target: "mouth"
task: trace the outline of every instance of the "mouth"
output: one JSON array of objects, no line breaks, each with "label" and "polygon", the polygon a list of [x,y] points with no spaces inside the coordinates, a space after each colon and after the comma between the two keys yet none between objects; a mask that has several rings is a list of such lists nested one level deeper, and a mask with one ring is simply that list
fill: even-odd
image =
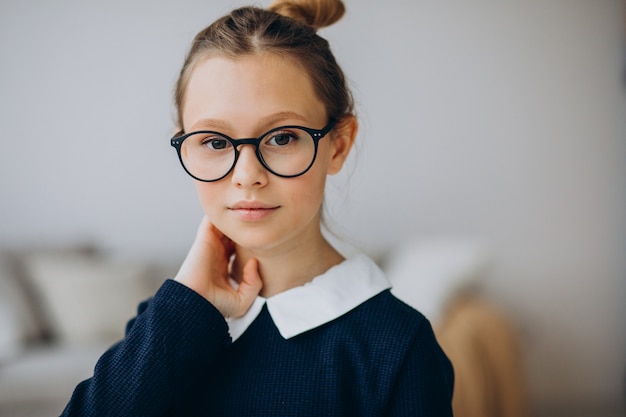
[{"label": "mouth", "polygon": [[263,219],[272,214],[281,207],[268,204],[257,202],[239,202],[227,208],[242,220],[251,221],[259,220]]},{"label": "mouth", "polygon": [[230,210],[259,210],[274,209],[280,207],[274,205],[253,201],[242,201],[236,203],[229,207]]}]

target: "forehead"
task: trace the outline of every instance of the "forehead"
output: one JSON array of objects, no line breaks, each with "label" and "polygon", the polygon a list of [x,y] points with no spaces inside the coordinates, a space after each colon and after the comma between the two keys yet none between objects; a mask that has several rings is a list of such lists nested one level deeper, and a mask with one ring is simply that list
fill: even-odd
[{"label": "forehead", "polygon": [[259,54],[233,59],[220,56],[209,57],[197,63],[190,76],[182,112],[184,130],[188,131],[201,121],[207,119],[220,120],[227,124],[251,128],[261,120],[275,114],[296,113],[311,124],[325,124],[326,112],[324,106],[315,93],[311,79],[304,69],[291,60],[272,54]]}]

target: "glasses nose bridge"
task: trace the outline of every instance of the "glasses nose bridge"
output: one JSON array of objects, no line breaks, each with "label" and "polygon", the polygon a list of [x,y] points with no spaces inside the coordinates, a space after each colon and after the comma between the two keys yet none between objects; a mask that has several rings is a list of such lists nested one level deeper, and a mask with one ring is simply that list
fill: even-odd
[{"label": "glasses nose bridge", "polygon": [[260,156],[259,151],[260,138],[243,138],[241,139],[229,139],[232,143],[235,150],[235,158],[231,170],[235,168],[239,160],[240,152],[241,154],[240,146],[245,145],[250,145],[254,148],[253,152],[260,163],[265,167],[264,162]]},{"label": "glasses nose bridge", "polygon": [[243,145],[251,145],[255,148],[255,152],[257,151],[259,143],[259,139],[257,138],[245,138],[241,139],[231,139],[232,144],[233,142],[233,147],[238,151],[239,151],[239,147]]}]

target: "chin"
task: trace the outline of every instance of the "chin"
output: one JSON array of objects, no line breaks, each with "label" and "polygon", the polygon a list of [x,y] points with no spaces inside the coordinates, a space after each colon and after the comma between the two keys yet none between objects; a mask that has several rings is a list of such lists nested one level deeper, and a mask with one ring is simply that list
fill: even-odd
[{"label": "chin", "polygon": [[269,228],[255,227],[239,227],[235,230],[229,228],[219,229],[239,247],[246,250],[255,251],[261,251],[273,249],[286,240],[285,237],[280,235],[275,228],[267,229]]}]

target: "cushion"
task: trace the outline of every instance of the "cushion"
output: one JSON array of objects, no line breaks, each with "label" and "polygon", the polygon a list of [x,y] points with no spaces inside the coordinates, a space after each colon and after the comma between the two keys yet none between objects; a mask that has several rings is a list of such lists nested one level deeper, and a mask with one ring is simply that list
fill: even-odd
[{"label": "cushion", "polygon": [[392,292],[397,297],[418,310],[433,322],[437,322],[442,316],[449,301],[462,292],[479,287],[486,276],[490,264],[485,247],[482,243],[470,239],[438,238],[421,240],[414,240],[400,245],[392,251],[384,263],[383,267],[393,287]]},{"label": "cushion", "polygon": [[96,362],[109,346],[108,344],[98,343],[81,345],[56,345],[40,346],[28,348],[20,355],[19,360],[13,361],[2,368],[0,374],[0,416],[16,416],[25,414],[10,414],[5,412],[8,403],[21,404],[43,403],[47,400],[59,399],[61,404],[58,410],[52,410],[47,415],[59,415],[63,406],[70,398],[73,390],[79,382],[91,376]]},{"label": "cushion", "polygon": [[23,289],[19,282],[18,275],[14,273],[11,260],[8,255],[4,253],[0,255],[0,364],[7,361],[18,353],[27,342],[37,338],[40,331],[35,313],[32,308],[32,304],[27,294]]},{"label": "cushion", "polygon": [[[19,324],[19,319],[9,307],[9,306],[2,302],[0,302],[0,364],[7,362],[21,351],[23,344],[23,339],[21,333],[21,328]],[[0,295],[2,292],[2,288],[0,288]]]},{"label": "cushion", "polygon": [[54,256],[47,254],[36,254],[28,257],[24,263],[25,269],[37,293],[57,340],[64,343],[81,344],[102,341],[114,341],[122,338],[126,322],[134,316],[137,304],[153,294],[154,286],[150,279],[150,269],[146,264],[139,262],[115,262],[99,257],[75,256],[77,255]]}]

